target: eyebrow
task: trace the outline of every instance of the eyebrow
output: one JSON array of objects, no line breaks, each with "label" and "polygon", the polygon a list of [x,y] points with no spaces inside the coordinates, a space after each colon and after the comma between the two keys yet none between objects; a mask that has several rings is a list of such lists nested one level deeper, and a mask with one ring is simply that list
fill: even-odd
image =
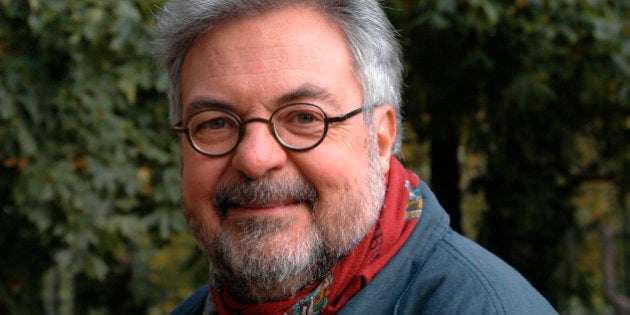
[{"label": "eyebrow", "polygon": [[186,109],[184,115],[181,119],[187,119],[197,113],[210,109],[222,109],[232,111],[234,107],[227,103],[207,98],[199,98],[190,103]]},{"label": "eyebrow", "polygon": [[285,94],[278,98],[277,103],[281,104],[293,101],[298,101],[304,99],[316,100],[329,103],[334,106],[338,107],[338,101],[336,97],[325,89],[312,84],[304,84],[293,90]]},{"label": "eyebrow", "polygon": [[[281,104],[307,99],[308,100],[315,100],[328,103],[334,107],[340,107],[336,97],[325,89],[312,84],[303,84],[297,88],[277,98],[276,103]],[[197,113],[210,109],[222,109],[234,112],[234,106],[228,103],[204,97],[202,97],[193,101],[188,105],[182,118],[182,120],[186,119]]]}]

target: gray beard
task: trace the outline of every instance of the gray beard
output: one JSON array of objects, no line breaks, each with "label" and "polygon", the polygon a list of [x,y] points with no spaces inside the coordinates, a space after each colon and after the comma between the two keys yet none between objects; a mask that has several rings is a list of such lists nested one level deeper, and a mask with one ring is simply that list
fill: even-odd
[{"label": "gray beard", "polygon": [[[293,296],[306,286],[322,278],[361,241],[378,218],[385,194],[384,180],[375,148],[371,152],[370,168],[365,189],[359,193],[340,194],[341,198],[335,202],[338,208],[318,212],[316,190],[303,178],[267,177],[254,181],[243,178],[218,188],[214,204],[222,221],[220,231],[212,233],[188,211],[188,222],[201,248],[208,256],[212,264],[212,271],[221,280],[223,287],[244,302],[261,303]],[[284,201],[303,202],[311,206],[312,223],[310,228],[291,238],[284,232],[293,224],[292,219],[271,217],[245,219],[231,224],[224,221],[229,206],[233,204],[262,204],[279,200]]]},{"label": "gray beard", "polygon": [[[223,282],[230,285],[226,288],[245,302],[261,303],[280,298],[294,295],[307,285],[325,276],[341,258],[327,250],[321,239],[319,232],[313,227],[299,236],[299,240],[296,245],[294,240],[283,240],[282,232],[291,226],[292,220],[280,218],[252,218],[237,222],[238,232],[234,235],[233,231],[222,230],[213,246],[210,254],[213,270]],[[270,246],[274,246],[273,252],[265,249]]]}]

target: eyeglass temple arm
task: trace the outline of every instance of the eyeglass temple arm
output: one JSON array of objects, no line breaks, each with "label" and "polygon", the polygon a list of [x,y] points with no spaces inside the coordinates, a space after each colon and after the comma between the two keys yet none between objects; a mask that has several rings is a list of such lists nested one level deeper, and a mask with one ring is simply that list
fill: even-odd
[{"label": "eyeglass temple arm", "polygon": [[332,122],[339,122],[344,121],[358,114],[363,111],[364,108],[362,107],[359,108],[354,110],[344,115],[335,117],[331,117],[327,118],[327,122],[331,123]]},{"label": "eyeglass temple arm", "polygon": [[183,124],[181,122],[171,127],[171,132],[175,135],[179,134],[180,133],[186,133],[188,130],[188,128],[181,125]]}]

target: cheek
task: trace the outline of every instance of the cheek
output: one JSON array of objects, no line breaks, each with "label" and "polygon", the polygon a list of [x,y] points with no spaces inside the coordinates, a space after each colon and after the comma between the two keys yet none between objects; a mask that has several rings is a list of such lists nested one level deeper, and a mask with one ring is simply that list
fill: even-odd
[{"label": "cheek", "polygon": [[211,159],[196,153],[183,151],[182,154],[182,198],[184,209],[188,215],[193,215],[199,217],[209,216],[213,214],[212,204],[213,192],[222,173],[222,159]]},{"label": "cheek", "polygon": [[209,174],[211,170],[207,170],[203,163],[197,163],[193,160],[187,160],[182,157],[182,201],[183,211],[189,225],[195,236],[205,250],[207,250],[207,242],[211,242],[213,236],[220,228],[220,219],[212,205],[212,192],[216,184],[216,176]]},{"label": "cheek", "polygon": [[225,157],[217,158],[206,157],[198,153],[191,148],[182,148],[182,155],[181,159],[182,167],[182,184],[185,189],[189,189],[194,191],[201,190],[211,191],[214,187],[226,168],[227,159]]},{"label": "cheek", "polygon": [[323,205],[329,207],[342,200],[344,196],[352,193],[365,182],[368,168],[367,152],[363,153],[343,148],[336,144],[334,149],[324,146],[316,148],[312,155],[307,159],[301,163],[296,163],[300,169],[299,171],[313,184]]},{"label": "cheek", "polygon": [[317,157],[313,158],[313,163],[312,167],[318,170],[315,174],[316,177],[325,177],[330,181],[342,183],[345,179],[346,185],[350,185],[364,177],[367,172],[369,164],[369,155],[368,146],[365,139],[361,137],[334,137],[325,145],[321,145],[321,150],[318,146]]},{"label": "cheek", "polygon": [[182,159],[182,184],[184,196],[182,197],[186,197],[191,194],[196,195],[198,191],[206,190],[210,188],[209,186],[213,186],[212,180],[214,176],[206,176],[203,174],[207,174],[208,170],[204,170],[204,163],[201,163],[198,158],[192,157],[189,155],[183,154]]},{"label": "cheek", "polygon": [[353,159],[355,159],[367,149],[367,141],[365,135],[366,131],[362,129],[352,128],[341,126],[334,126],[333,129],[328,132],[324,141],[320,146],[326,147],[327,153],[333,158],[339,158],[348,163],[351,163]]}]

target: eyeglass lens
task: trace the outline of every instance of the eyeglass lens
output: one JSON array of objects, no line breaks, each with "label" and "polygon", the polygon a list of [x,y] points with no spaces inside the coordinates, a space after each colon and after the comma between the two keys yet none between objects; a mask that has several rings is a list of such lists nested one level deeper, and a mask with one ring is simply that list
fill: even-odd
[{"label": "eyeglass lens", "polygon": [[[290,149],[297,150],[307,149],[318,144],[324,136],[327,128],[326,116],[322,109],[312,104],[292,104],[280,108],[273,113],[269,121],[273,127],[274,137],[284,146]],[[230,151],[237,145],[245,130],[247,123],[265,121],[257,118],[243,121],[233,113],[219,109],[214,109],[201,112],[193,116],[188,123],[188,131],[191,142],[198,150],[211,155],[221,155]]]}]

